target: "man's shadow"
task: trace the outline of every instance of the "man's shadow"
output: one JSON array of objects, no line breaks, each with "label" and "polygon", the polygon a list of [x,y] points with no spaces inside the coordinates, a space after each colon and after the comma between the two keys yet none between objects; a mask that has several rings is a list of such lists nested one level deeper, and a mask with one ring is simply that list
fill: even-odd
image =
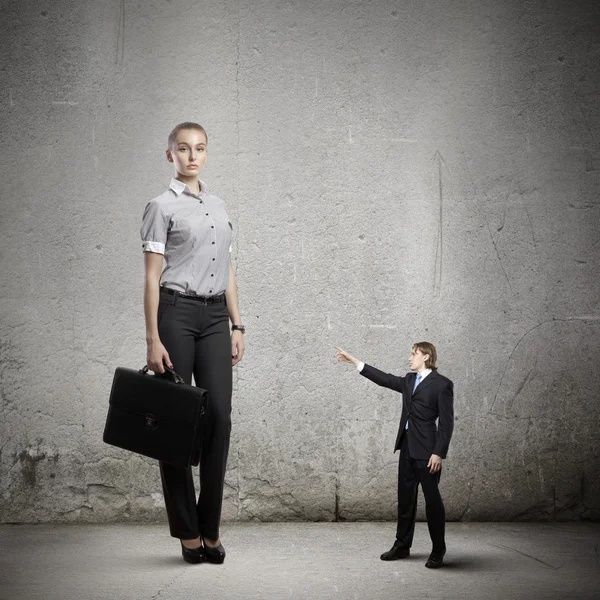
[{"label": "man's shadow", "polygon": [[[501,571],[504,567],[499,568],[498,557],[486,556],[456,555],[449,556],[445,557],[442,569],[461,571]],[[430,554],[418,552],[420,553],[411,553],[410,558],[398,561],[396,562],[409,564],[416,562],[425,562]]]},{"label": "man's shadow", "polygon": [[502,571],[505,567],[501,566],[497,558],[495,557],[491,557],[462,555],[446,558],[444,560],[444,564],[443,569],[462,571]]}]

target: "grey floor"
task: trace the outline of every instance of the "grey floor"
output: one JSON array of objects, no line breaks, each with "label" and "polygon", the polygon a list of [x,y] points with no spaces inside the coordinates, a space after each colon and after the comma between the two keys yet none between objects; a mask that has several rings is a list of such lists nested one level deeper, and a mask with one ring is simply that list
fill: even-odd
[{"label": "grey floor", "polygon": [[233,523],[223,525],[222,540],[229,554],[224,565],[187,565],[180,557],[178,542],[169,537],[164,525],[32,525],[0,527],[0,600],[201,599],[385,599],[535,599],[600,599],[600,524],[583,523],[561,524],[496,524],[450,523],[447,527],[447,565],[436,572],[423,567],[430,547],[425,523],[418,523],[411,559],[385,563],[378,556],[392,544],[394,527],[392,523],[297,523],[247,524]]}]

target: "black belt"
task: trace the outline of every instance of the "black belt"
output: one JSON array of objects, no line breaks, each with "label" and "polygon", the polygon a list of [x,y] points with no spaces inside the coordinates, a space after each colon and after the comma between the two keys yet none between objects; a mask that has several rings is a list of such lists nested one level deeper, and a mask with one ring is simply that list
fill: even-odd
[{"label": "black belt", "polygon": [[192,300],[201,302],[205,304],[220,303],[225,302],[225,293],[213,296],[202,296],[195,294],[191,294],[183,293],[166,287],[162,287],[159,289],[163,292],[173,296]]}]

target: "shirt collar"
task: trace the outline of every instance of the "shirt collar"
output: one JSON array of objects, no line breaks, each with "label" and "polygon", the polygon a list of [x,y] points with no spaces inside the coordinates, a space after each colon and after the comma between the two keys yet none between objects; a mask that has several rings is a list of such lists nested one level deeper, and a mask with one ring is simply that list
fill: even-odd
[{"label": "shirt collar", "polygon": [[[172,178],[169,185],[169,189],[170,189],[178,196],[185,191],[189,194],[192,194],[187,185],[175,178]],[[200,194],[207,193],[207,187],[205,183],[201,180],[199,180]]]},{"label": "shirt collar", "polygon": [[[421,377],[421,381],[426,377],[432,372],[432,369],[425,369],[420,373]],[[417,375],[419,375],[418,372]]]}]

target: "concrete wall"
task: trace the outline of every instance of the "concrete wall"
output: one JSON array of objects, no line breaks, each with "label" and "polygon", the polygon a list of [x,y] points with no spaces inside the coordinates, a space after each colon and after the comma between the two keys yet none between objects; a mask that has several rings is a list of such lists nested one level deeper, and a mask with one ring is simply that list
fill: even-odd
[{"label": "concrete wall", "polygon": [[145,357],[139,224],[144,204],[164,189],[171,174],[164,157],[165,139],[173,124],[189,119],[201,121],[210,134],[209,161],[204,177],[212,191],[227,201],[235,228],[234,256],[247,335],[247,358],[235,369],[233,435],[224,505],[224,518],[270,520],[394,519],[397,458],[392,452],[401,405],[400,397],[369,382],[333,359],[336,344],[378,367],[402,374],[412,342],[425,339],[438,344],[441,371],[456,383],[456,430],[441,482],[449,519],[597,519],[600,515],[598,440],[600,375],[599,183],[600,179],[599,12],[597,2],[328,0],[122,1],[3,1],[1,70],[0,357],[0,504],[2,522],[143,520],[165,518],[158,469],[153,462],[104,445],[101,438],[114,367],[141,367]]}]

